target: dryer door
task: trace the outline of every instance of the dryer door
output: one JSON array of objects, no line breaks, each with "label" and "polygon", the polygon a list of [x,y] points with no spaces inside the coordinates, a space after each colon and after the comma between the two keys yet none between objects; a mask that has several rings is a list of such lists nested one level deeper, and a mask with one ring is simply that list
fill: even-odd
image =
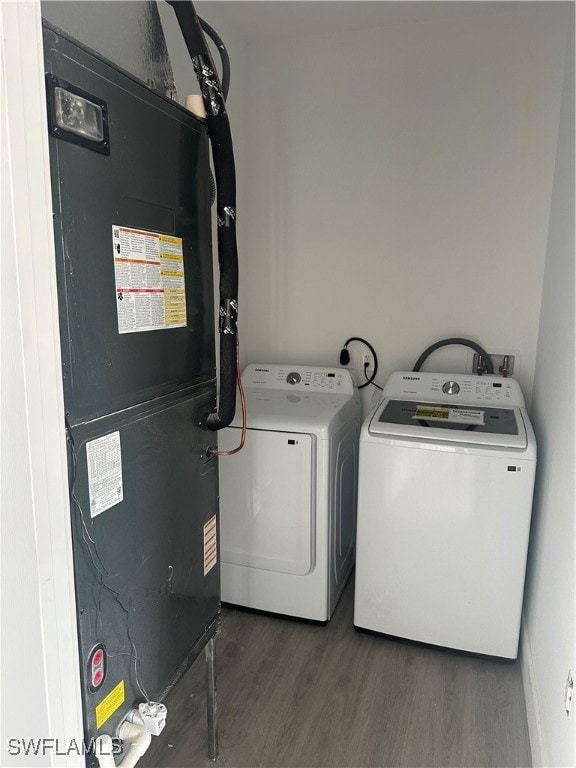
[{"label": "dryer door", "polygon": [[[313,566],[313,529],[315,484],[314,461],[314,438],[307,434],[258,430],[248,430],[245,447],[238,454],[220,459],[221,562],[297,575],[306,575]],[[219,450],[228,450],[238,445],[240,432],[237,427],[221,430],[219,437]]]}]

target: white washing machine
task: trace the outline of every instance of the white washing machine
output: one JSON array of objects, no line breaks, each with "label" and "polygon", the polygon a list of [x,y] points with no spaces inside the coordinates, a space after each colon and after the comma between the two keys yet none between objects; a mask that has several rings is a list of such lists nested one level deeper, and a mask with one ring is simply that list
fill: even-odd
[{"label": "white washing machine", "polygon": [[517,656],[536,462],[536,442],[518,382],[509,378],[432,373],[394,372],[383,390],[383,400],[363,425],[360,442],[358,522],[354,622],[357,627],[445,647],[509,658]]},{"label": "white washing machine", "polygon": [[[255,609],[326,622],[330,617],[354,564],[358,452],[361,419],[358,392],[348,371],[342,369],[261,364],[248,366],[241,375],[247,401],[248,427],[245,447],[236,455],[220,460],[221,578],[222,601]],[[219,450],[227,450],[239,445],[241,416],[239,407],[232,425],[219,434]]]}]

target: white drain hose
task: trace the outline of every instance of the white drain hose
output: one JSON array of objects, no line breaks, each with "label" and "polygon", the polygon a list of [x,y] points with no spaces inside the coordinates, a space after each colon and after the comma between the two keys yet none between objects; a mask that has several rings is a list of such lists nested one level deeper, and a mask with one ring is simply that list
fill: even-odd
[{"label": "white drain hose", "polygon": [[150,746],[152,735],[148,729],[142,725],[135,724],[125,721],[120,726],[118,730],[118,737],[129,744],[128,748],[121,762],[116,764],[113,753],[113,743],[110,735],[103,735],[96,739],[96,754],[100,768],[134,768],[139,760],[144,754]]},{"label": "white drain hose", "polygon": [[111,737],[106,734],[98,737],[95,742],[95,752],[100,768],[117,768],[113,754],[113,743]]}]

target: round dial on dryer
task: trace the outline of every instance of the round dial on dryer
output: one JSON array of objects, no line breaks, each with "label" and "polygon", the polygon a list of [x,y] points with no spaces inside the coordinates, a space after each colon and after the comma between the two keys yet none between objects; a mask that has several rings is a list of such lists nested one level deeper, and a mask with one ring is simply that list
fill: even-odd
[{"label": "round dial on dryer", "polygon": [[286,380],[288,384],[295,385],[301,382],[301,375],[297,372],[290,372],[287,376]]},{"label": "round dial on dryer", "polygon": [[442,389],[443,393],[450,395],[454,395],[460,393],[460,387],[458,383],[454,381],[448,381],[443,384]]}]

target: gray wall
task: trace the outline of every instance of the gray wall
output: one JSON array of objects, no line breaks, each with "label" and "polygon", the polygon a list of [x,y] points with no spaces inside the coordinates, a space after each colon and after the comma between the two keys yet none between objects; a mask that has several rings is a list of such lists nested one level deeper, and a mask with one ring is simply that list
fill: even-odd
[{"label": "gray wall", "polygon": [[575,533],[575,343],[574,140],[574,28],[568,25],[570,43],[567,58],[549,230],[537,352],[532,415],[539,446],[539,457],[525,606],[523,669],[532,735],[540,730],[541,764],[547,766],[576,766],[575,730],[576,701],[569,719],[564,710],[564,692],[568,672],[575,673],[575,575],[574,571]]},{"label": "gray wall", "polygon": [[[388,23],[352,32],[306,34],[306,24],[295,38],[254,39],[249,42],[246,99],[248,103],[247,227],[241,249],[245,259],[241,282],[245,295],[242,331],[246,344],[246,362],[336,363],[341,345],[351,335],[363,336],[372,342],[380,357],[379,384],[393,371],[409,368],[430,343],[449,336],[467,336],[479,341],[490,351],[508,350],[518,355],[517,376],[529,402],[533,380],[566,41],[566,15],[557,3],[486,3],[486,11],[465,14],[466,3],[442,3],[446,16]],[[436,370],[464,371],[468,353],[460,347],[429,360]],[[305,14],[308,3],[294,3],[294,14]]]}]

